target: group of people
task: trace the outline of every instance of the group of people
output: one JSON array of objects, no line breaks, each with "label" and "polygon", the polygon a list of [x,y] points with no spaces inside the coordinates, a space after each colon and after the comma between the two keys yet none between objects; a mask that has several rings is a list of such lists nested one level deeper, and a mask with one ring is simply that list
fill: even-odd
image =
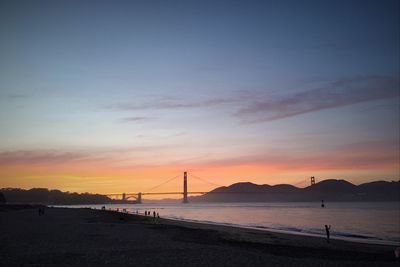
[{"label": "group of people", "polygon": [[118,212],[128,213],[127,209],[125,209],[125,208],[120,210],[118,207],[116,210]]},{"label": "group of people", "polygon": [[44,207],[39,207],[38,211],[38,215],[40,216],[44,215],[45,211]]},{"label": "group of people", "polygon": [[[117,208],[116,210],[117,212],[128,213],[127,209],[124,208],[124,209]],[[153,212],[152,214],[154,218],[160,218],[159,213],[154,211]],[[151,211],[147,211],[147,210],[144,212],[146,216],[151,216]],[[101,210],[106,210],[106,207],[104,206],[102,206]],[[136,214],[139,214],[139,212],[140,211],[136,210]],[[39,210],[39,215],[41,215],[40,212]],[[44,215],[44,211],[43,209],[43,213]]]},{"label": "group of people", "polygon": [[[159,215],[158,211],[157,214],[154,210],[153,212],[153,217],[155,218],[157,218],[155,217],[160,218]],[[151,212],[149,211],[145,211],[145,215],[148,216],[152,215],[151,214]]]}]

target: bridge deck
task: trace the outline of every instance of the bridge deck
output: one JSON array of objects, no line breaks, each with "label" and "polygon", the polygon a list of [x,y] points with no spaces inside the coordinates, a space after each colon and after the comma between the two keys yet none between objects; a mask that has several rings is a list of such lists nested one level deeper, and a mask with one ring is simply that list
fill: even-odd
[{"label": "bridge deck", "polygon": [[[210,191],[212,192],[186,192],[189,194],[263,194],[266,192],[254,191],[247,191],[227,192],[214,192]],[[144,195],[172,195],[185,194],[182,192],[145,192],[140,194],[143,196]],[[108,196],[121,196],[124,194],[118,193],[114,194],[105,194]],[[129,196],[136,196],[139,194],[137,193],[127,193],[124,195]]]},{"label": "bridge deck", "polygon": [[[145,192],[140,194],[143,196],[144,195],[171,195],[171,194],[175,195],[179,194],[183,194],[183,192]],[[188,194],[205,194],[210,192],[188,192]],[[105,194],[108,196],[122,196],[122,193],[116,193],[114,194]],[[138,195],[138,193],[125,193],[126,196]]]}]

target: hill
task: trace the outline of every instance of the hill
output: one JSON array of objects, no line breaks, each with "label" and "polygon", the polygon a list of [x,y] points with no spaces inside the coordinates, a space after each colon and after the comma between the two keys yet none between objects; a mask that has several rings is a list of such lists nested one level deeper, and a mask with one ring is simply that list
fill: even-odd
[{"label": "hill", "polygon": [[8,204],[9,203],[38,203],[43,204],[62,205],[85,204],[99,204],[112,203],[112,200],[106,196],[97,194],[82,193],[82,194],[66,192],[62,192],[59,190],[50,190],[43,188],[35,188],[27,190],[16,188],[4,188],[0,190],[0,191],[4,196]]},{"label": "hill", "polygon": [[227,187],[219,187],[202,196],[190,197],[190,202],[281,202],[304,201],[320,201],[323,199],[327,201],[400,201],[400,182],[394,182],[380,181],[362,184],[358,186],[344,180],[329,179],[304,188],[298,188],[294,186],[286,184],[274,185],[259,185],[247,182],[233,184]]}]

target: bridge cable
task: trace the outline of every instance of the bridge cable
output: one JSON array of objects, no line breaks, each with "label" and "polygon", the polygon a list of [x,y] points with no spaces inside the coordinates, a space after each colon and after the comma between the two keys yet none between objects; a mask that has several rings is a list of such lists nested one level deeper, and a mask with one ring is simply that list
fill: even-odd
[{"label": "bridge cable", "polygon": [[149,192],[161,186],[166,184],[175,179],[181,176],[181,174],[178,175],[160,184],[149,189],[143,192]]},{"label": "bridge cable", "polygon": [[[306,179],[305,179],[294,184],[292,185],[297,187],[298,186],[303,186],[305,182],[310,181],[310,179],[308,178]],[[307,185],[306,186],[307,188]]]},{"label": "bridge cable", "polygon": [[202,181],[209,184],[219,187],[221,187],[221,185],[211,182],[203,178],[197,176],[191,173],[190,172],[190,177],[192,177]]}]

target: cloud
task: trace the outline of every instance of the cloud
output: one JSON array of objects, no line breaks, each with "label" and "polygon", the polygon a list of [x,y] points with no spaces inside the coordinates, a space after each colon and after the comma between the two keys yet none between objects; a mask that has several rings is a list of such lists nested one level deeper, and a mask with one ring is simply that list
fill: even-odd
[{"label": "cloud", "polygon": [[111,165],[126,160],[132,159],[132,157],[138,157],[137,154],[156,153],[163,149],[169,148],[169,145],[159,146],[138,146],[118,148],[107,148],[79,150],[72,150],[68,151],[60,150],[48,150],[44,149],[36,150],[24,150],[4,151],[0,151],[0,166],[13,165],[24,165],[59,164],[82,163],[86,164],[93,163],[98,163]]},{"label": "cloud", "polygon": [[249,166],[262,166],[273,169],[286,171],[289,170],[332,170],[367,169],[375,169],[398,168],[399,162],[398,145],[396,148],[391,142],[365,142],[357,143],[347,144],[331,151],[309,155],[295,155],[275,153],[258,154],[218,159],[211,159],[195,163],[201,167],[218,167]]},{"label": "cloud", "polygon": [[126,123],[133,122],[145,121],[153,119],[149,117],[139,116],[135,116],[133,117],[129,117],[123,118],[119,121],[122,122]]},{"label": "cloud", "polygon": [[246,123],[264,122],[282,119],[316,111],[344,106],[364,102],[382,99],[399,97],[399,82],[398,77],[371,75],[369,76],[360,76],[348,79],[338,80],[317,88],[282,96],[269,97],[265,100],[259,99],[255,96],[243,107],[236,112],[235,116],[241,118]]},{"label": "cloud", "polygon": [[20,94],[11,94],[6,97],[9,98],[10,100],[14,100],[25,99],[32,97],[30,95]]},{"label": "cloud", "polygon": [[7,151],[0,151],[0,170],[4,167],[13,168],[17,171],[28,170],[30,175],[43,175],[36,168],[42,168],[49,175],[58,173],[75,175],[89,173],[93,175],[104,174],[103,168],[108,173],[122,173],[126,171],[150,170],[154,171],[162,169],[178,170],[217,169],[235,170],[243,168],[250,168],[262,172],[271,173],[304,171],[308,172],[319,171],[329,171],[336,170],[344,172],[370,170],[398,170],[399,166],[398,141],[394,146],[393,141],[380,141],[348,144],[332,149],[313,153],[293,154],[287,151],[275,151],[244,155],[227,155],[216,157],[206,154],[197,154],[190,157],[186,156],[175,159],[168,157],[160,161],[156,160],[155,155],[167,155],[157,150],[161,147],[134,147],[130,148],[77,151],[68,152],[53,150]]},{"label": "cloud", "polygon": [[58,151],[46,150],[45,151],[41,150],[42,151],[6,151],[0,152],[0,165],[17,164],[29,164],[52,163],[66,163],[74,161],[79,161],[86,160],[90,158],[90,154],[81,152],[62,152]]},{"label": "cloud", "polygon": [[105,107],[105,109],[126,110],[134,110],[169,109],[180,109],[197,108],[218,106],[224,104],[229,104],[233,102],[237,102],[239,100],[235,98],[223,98],[207,99],[198,101],[194,101],[185,99],[161,98],[142,104],[118,103],[112,104]]},{"label": "cloud", "polygon": [[[248,90],[234,91],[227,95],[212,98],[196,100],[195,97],[187,98],[162,97],[153,99],[142,103],[126,103],[121,102],[101,107],[103,109],[120,111],[161,110],[195,109],[210,108],[225,106],[230,108],[234,117],[238,118],[242,123],[252,123],[265,122],[283,119],[321,110],[330,109],[370,101],[399,97],[399,80],[398,76],[380,75],[367,75],[363,76],[357,76],[329,82],[314,82],[313,88],[307,90],[301,89],[293,90],[292,93],[284,95],[271,95],[268,90]],[[122,119],[121,122],[132,122],[143,121],[150,118],[133,116]],[[318,87],[314,88],[317,83]]]}]

